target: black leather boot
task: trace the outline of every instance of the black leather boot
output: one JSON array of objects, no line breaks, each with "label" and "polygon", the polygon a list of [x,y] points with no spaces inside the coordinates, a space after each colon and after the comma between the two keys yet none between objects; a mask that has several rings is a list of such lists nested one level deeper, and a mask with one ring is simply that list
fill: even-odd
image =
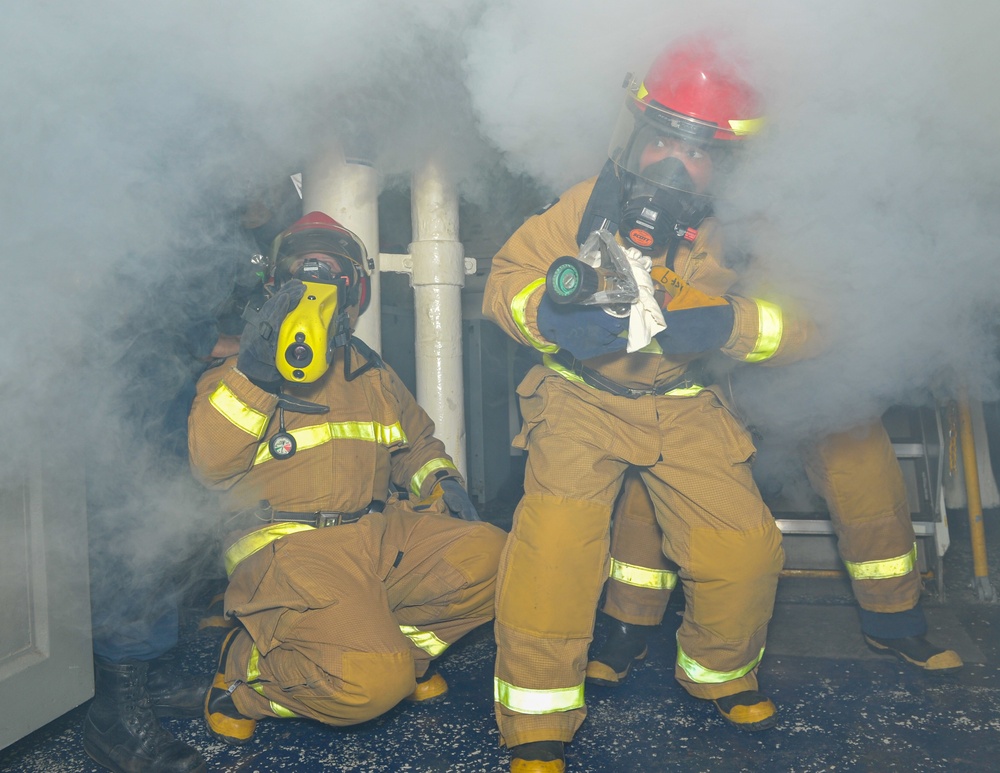
[{"label": "black leather boot", "polygon": [[591,656],[586,669],[586,681],[591,684],[613,687],[619,686],[625,681],[633,665],[644,660],[648,652],[647,643],[647,635],[656,626],[644,626],[625,623],[611,618],[612,626],[607,639],[601,648]]},{"label": "black leather boot", "polygon": [[206,763],[198,751],[177,740],[160,725],[152,710],[146,688],[148,663],[131,661],[116,664],[95,660],[96,693],[84,720],[83,743],[85,751],[96,762],[117,773],[206,773]]},{"label": "black leather boot", "polygon": [[149,662],[146,685],[152,709],[158,718],[168,717],[189,718],[202,716],[205,694],[211,685],[211,675],[192,676],[177,667],[173,659],[168,655]]}]

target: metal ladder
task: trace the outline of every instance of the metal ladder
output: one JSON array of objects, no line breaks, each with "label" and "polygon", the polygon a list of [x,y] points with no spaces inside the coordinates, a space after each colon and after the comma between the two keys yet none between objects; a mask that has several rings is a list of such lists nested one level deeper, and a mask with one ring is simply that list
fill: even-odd
[{"label": "metal ladder", "polygon": [[[944,598],[943,558],[950,544],[944,497],[944,435],[938,411],[928,408],[892,407],[883,415],[883,422],[889,434],[903,473],[917,545],[918,565],[923,576],[933,576],[939,598]],[[836,538],[825,503],[817,496],[813,496],[808,509],[803,509],[801,500],[793,504],[782,490],[770,496],[764,489],[765,498],[783,535],[786,558],[785,570],[790,575],[818,576],[844,574],[844,569],[837,550]]]}]

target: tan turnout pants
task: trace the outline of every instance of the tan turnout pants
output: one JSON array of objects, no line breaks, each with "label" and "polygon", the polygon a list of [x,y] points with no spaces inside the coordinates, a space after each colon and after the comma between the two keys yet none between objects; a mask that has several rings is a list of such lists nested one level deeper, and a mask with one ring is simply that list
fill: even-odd
[{"label": "tan turnout pants", "polygon": [[[902,473],[890,440],[880,420],[843,432],[831,434],[802,448],[802,457],[811,485],[827,502],[841,558],[855,564],[891,561],[912,551],[915,539]],[[616,561],[659,571],[675,568],[653,547],[659,528],[653,506],[637,474],[628,476],[616,508],[612,537],[612,555]],[[921,583],[917,566],[902,575],[875,578],[852,577],[853,592],[861,608],[875,612],[895,612],[913,609],[920,599]],[[630,624],[655,625],[661,621],[669,599],[670,589],[652,589],[610,579],[602,610],[616,619]]]},{"label": "tan turnout pants", "polygon": [[431,659],[464,635],[493,617],[495,572],[505,532],[489,524],[464,522],[435,512],[415,513],[402,502],[381,513],[369,514],[356,523],[295,533],[276,540],[235,567],[225,598],[227,613],[236,616],[245,628],[234,643],[226,668],[226,682],[248,681],[248,672],[260,675],[235,689],[233,698],[239,711],[250,718],[296,715],[338,726],[352,725],[379,716],[415,690],[415,678],[426,672]]},{"label": "tan turnout pants", "polygon": [[[500,698],[495,705],[502,738],[508,747],[539,740],[571,740],[587,713],[582,701],[568,708],[551,708],[565,698],[582,694],[588,652],[599,597],[609,571],[609,533],[612,510],[629,464],[641,464],[640,476],[651,497],[659,527],[656,543],[681,570],[688,604],[677,636],[679,648],[702,668],[716,675],[742,672],[738,677],[722,680],[695,679],[678,666],[675,676],[692,695],[709,699],[756,688],[756,665],[764,645],[783,556],[780,535],[751,477],[750,460],[754,450],[749,434],[709,390],[687,397],[652,397],[627,405],[618,398],[595,395],[556,376],[522,384],[521,397],[525,428],[518,440],[529,448],[523,495],[499,567],[497,609],[497,690],[512,695],[506,703],[537,702],[542,711],[515,711]],[[640,411],[649,417],[646,426],[635,422]]]}]

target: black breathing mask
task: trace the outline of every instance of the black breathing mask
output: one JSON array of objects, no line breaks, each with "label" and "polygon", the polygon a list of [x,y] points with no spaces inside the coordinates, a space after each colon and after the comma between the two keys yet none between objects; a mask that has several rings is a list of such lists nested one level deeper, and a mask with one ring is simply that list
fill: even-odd
[{"label": "black breathing mask", "polygon": [[678,239],[690,226],[697,226],[707,213],[710,205],[707,197],[694,193],[695,184],[683,163],[677,158],[665,158],[643,170],[643,178],[630,174],[623,184],[619,233],[628,244],[637,247],[645,254],[659,254],[674,240]]}]

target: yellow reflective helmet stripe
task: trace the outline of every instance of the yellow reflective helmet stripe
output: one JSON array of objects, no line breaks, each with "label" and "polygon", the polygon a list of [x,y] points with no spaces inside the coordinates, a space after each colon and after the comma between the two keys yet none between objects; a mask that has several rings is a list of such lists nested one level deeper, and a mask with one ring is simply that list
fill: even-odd
[{"label": "yellow reflective helmet stripe", "polygon": [[766,120],[762,118],[754,118],[752,119],[731,119],[728,121],[730,128],[735,135],[742,136],[757,134],[761,131]]},{"label": "yellow reflective helmet stripe", "polygon": [[728,672],[716,671],[706,668],[685,653],[678,642],[677,651],[677,664],[693,682],[701,684],[719,684],[741,678],[754,669],[760,662],[764,653],[764,647],[761,647],[760,651],[756,658],[746,665],[742,667]]},{"label": "yellow reflective helmet stripe", "polygon": [[250,407],[236,396],[236,394],[222,380],[209,397],[210,404],[229,421],[238,428],[256,438],[260,438],[264,433],[269,420],[268,416]]},{"label": "yellow reflective helmet stripe", "polygon": [[277,539],[292,533],[314,529],[311,525],[299,523],[288,522],[272,524],[242,537],[227,549],[224,556],[227,576],[230,576],[239,563]]},{"label": "yellow reflective helmet stripe", "polygon": [[515,296],[511,304],[512,319],[519,330],[535,349],[547,353],[554,353],[560,348],[556,345],[546,343],[538,339],[529,331],[526,321],[526,309],[529,298],[541,287],[544,292],[545,278],[541,278],[532,282]]},{"label": "yellow reflective helmet stripe", "polygon": [[418,647],[422,650],[426,652],[432,657],[437,657],[447,649],[449,645],[438,637],[431,631],[423,631],[413,626],[406,626],[400,625],[400,631]]},{"label": "yellow reflective helmet stripe", "polygon": [[[388,448],[406,442],[407,438],[399,422],[389,425],[385,425],[374,422],[363,422],[348,421],[344,422],[331,422],[288,430],[296,442],[297,451],[301,451],[318,446],[334,440],[358,440],[377,443]],[[258,448],[254,462],[255,465],[264,463],[273,459],[267,443],[262,443]]]},{"label": "yellow reflective helmet stripe", "polygon": [[494,699],[505,707],[520,714],[539,715],[561,712],[584,707],[584,682],[572,687],[543,690],[518,687],[494,677]]},{"label": "yellow reflective helmet stripe", "polygon": [[774,356],[781,342],[783,331],[783,321],[780,306],[758,299],[753,299],[758,309],[759,327],[759,332],[757,340],[753,349],[744,359],[748,362],[758,362],[766,360]]},{"label": "yellow reflective helmet stripe", "polygon": [[905,554],[893,558],[863,562],[855,562],[843,561],[851,578],[857,580],[873,580],[886,579],[904,576],[915,570],[917,555],[917,546],[915,542],[913,548]]},{"label": "yellow reflective helmet stripe", "polygon": [[655,589],[673,589],[677,583],[677,573],[672,571],[652,569],[622,562],[612,558],[611,570],[609,575],[611,579],[636,587]]},{"label": "yellow reflective helmet stripe", "polygon": [[[263,697],[267,698],[259,681],[260,676],[259,663],[260,652],[253,643],[247,669],[247,684]],[[273,701],[268,699],[269,705],[271,709],[278,717],[287,718],[298,718],[296,714],[290,710]]]},{"label": "yellow reflective helmet stripe", "polygon": [[422,485],[427,476],[440,469],[444,469],[453,470],[457,472],[457,468],[453,462],[448,459],[439,457],[430,461],[425,464],[412,476],[410,484],[410,489],[415,496],[419,497],[421,492]]}]

